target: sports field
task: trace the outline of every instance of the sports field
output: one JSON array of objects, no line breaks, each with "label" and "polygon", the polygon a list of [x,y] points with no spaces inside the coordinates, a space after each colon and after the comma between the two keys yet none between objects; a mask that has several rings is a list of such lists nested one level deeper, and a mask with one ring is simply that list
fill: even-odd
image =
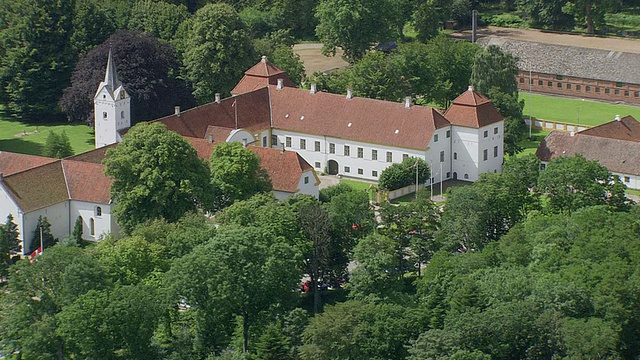
[{"label": "sports field", "polygon": [[595,126],[613,120],[616,115],[626,116],[631,115],[640,121],[640,106],[633,106],[609,103],[583,99],[576,99],[561,97],[554,97],[536,94],[530,94],[526,92],[520,92],[520,99],[525,99],[525,107],[522,114],[527,118],[530,114],[535,118],[553,121],[557,121],[584,125]]},{"label": "sports field", "polygon": [[74,153],[80,153],[94,148],[94,142],[93,131],[89,126],[77,124],[70,124],[66,123],[60,124],[30,124],[15,120],[9,119],[0,115],[0,151],[7,151],[35,155],[44,155],[44,146],[47,137],[50,131],[60,133],[64,130],[69,138],[73,149]]}]

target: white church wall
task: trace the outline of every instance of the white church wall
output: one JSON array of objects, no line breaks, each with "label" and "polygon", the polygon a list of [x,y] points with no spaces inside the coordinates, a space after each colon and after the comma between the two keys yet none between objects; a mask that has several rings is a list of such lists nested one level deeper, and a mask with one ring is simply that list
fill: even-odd
[{"label": "white church wall", "polygon": [[[117,234],[112,227],[113,220],[112,209],[111,205],[72,200],[71,203],[71,215],[69,233],[72,233],[78,216],[82,217],[83,227],[83,239],[95,241],[101,240],[105,236],[111,233]],[[92,227],[92,219],[93,221],[93,230]]]},{"label": "white church wall", "polygon": [[313,171],[310,170],[303,172],[301,178],[300,176],[299,182],[297,187],[299,191],[294,195],[300,194],[304,194],[313,196],[318,199],[319,195],[319,179],[315,175]]},{"label": "white church wall", "polygon": [[[40,216],[46,217],[51,226],[51,232],[54,237],[61,239],[69,235],[69,201],[63,201],[63,202],[40,209],[24,214],[24,242],[25,246],[23,250],[25,251],[30,248],[31,242]],[[40,247],[39,243],[36,247]]]},{"label": "white church wall", "polygon": [[23,241],[25,232],[24,227],[24,223],[22,214],[18,206],[9,195],[6,190],[4,186],[0,183],[0,223],[4,224],[9,214],[13,215],[13,221],[17,226],[19,233],[19,239]]}]

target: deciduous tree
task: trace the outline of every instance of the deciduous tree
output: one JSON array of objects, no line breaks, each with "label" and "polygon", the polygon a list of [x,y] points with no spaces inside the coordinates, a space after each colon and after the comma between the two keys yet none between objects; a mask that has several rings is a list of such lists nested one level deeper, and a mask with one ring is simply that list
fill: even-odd
[{"label": "deciduous tree", "polygon": [[362,58],[371,45],[384,40],[388,40],[392,34],[391,29],[392,22],[391,17],[392,13],[387,0],[371,0],[367,1],[361,0],[352,1],[338,0],[320,0],[315,11],[315,16],[318,21],[318,25],[315,33],[323,44],[322,53],[328,56],[335,56],[337,47],[343,48],[345,58],[352,63]]},{"label": "deciduous tree", "polygon": [[111,187],[111,194],[115,202],[114,214],[125,231],[131,231],[140,224],[150,219],[163,218],[170,222],[175,222],[188,212],[210,205],[210,172],[205,162],[199,159],[195,149],[177,133],[168,131],[164,125],[159,123],[140,123],[129,130],[120,145],[107,151],[107,157],[104,161],[106,166],[105,173],[114,181]]},{"label": "deciduous tree", "polygon": [[545,170],[540,172],[537,189],[538,192],[547,194],[549,199],[548,209],[553,212],[563,212],[570,213],[582,207],[597,205],[607,205],[617,210],[628,210],[632,202],[625,195],[626,186],[622,183],[617,175],[612,175],[607,169],[596,162],[588,160],[580,155],[569,157],[562,157],[555,159],[548,164]]},{"label": "deciduous tree", "polygon": [[271,191],[272,187],[271,182],[265,169],[260,167],[260,159],[258,155],[238,142],[232,142],[228,143],[222,143],[214,147],[210,160],[211,176],[211,183],[213,187],[213,204],[212,208],[217,211],[229,206],[236,201],[248,199],[257,193]]},{"label": "deciduous tree", "polygon": [[184,29],[181,33],[183,37],[176,41],[176,46],[182,55],[183,69],[183,75],[190,83],[193,88],[193,94],[199,104],[212,101],[214,93],[228,94],[241,78],[244,72],[255,63],[256,59],[250,37],[244,24],[235,10],[230,5],[222,3],[208,4],[198,10],[191,19],[183,23]]},{"label": "deciduous tree", "polygon": [[111,35],[109,39],[89,52],[78,62],[71,78],[71,86],[65,89],[59,105],[71,121],[93,121],[93,98],[100,83],[104,78],[108,54],[111,50],[119,78],[132,99],[131,110],[132,124],[141,121],[153,119],[172,113],[175,105],[179,105],[186,109],[194,105],[194,100],[184,82],[177,79],[178,65],[173,49],[167,44],[162,43],[152,36],[137,31],[121,30]]}]

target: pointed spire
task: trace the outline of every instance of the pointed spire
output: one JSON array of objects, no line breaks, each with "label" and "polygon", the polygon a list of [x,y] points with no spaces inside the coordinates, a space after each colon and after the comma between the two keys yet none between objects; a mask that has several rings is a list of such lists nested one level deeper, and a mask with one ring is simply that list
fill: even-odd
[{"label": "pointed spire", "polygon": [[107,66],[106,69],[104,82],[109,85],[112,91],[118,88],[121,84],[118,77],[114,61],[113,62],[111,47],[109,50]]}]

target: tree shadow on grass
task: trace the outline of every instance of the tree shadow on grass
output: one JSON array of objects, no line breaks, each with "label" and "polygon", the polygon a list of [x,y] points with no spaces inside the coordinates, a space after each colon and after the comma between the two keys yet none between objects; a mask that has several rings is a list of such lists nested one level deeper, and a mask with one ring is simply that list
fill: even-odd
[{"label": "tree shadow on grass", "polygon": [[0,140],[0,151],[4,151],[18,153],[43,156],[44,152],[44,145],[42,144],[19,138],[13,139],[4,139]]}]

